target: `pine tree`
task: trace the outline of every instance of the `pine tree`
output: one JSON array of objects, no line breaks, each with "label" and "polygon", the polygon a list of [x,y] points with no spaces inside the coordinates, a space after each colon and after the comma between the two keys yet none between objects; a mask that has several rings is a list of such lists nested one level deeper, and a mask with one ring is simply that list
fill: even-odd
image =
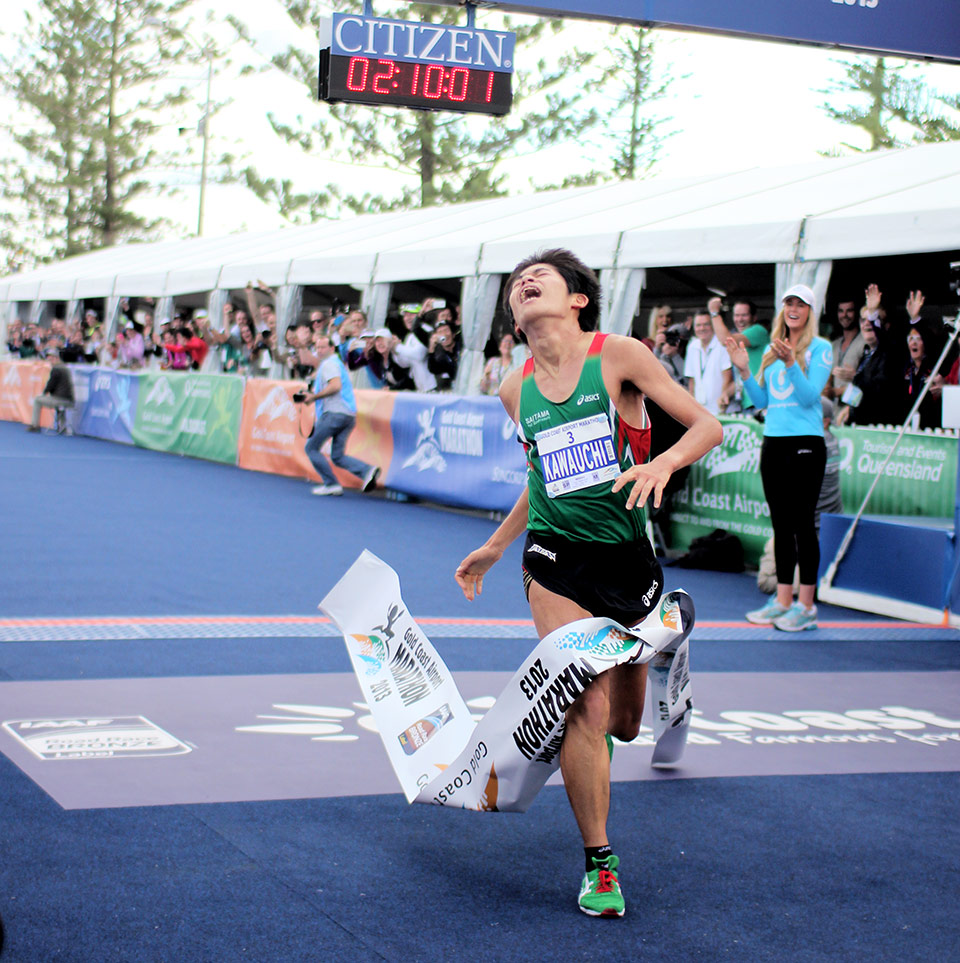
[{"label": "pine tree", "polygon": [[[551,59],[542,58],[528,71],[513,74],[514,107],[507,117],[466,116],[443,112],[413,111],[339,104],[326,105],[318,120],[293,126],[273,120],[274,130],[286,140],[312,152],[340,151],[353,161],[410,175],[413,184],[394,196],[375,189],[356,196],[330,185],[324,190],[297,196],[302,214],[341,207],[363,213],[501,196],[507,192],[501,165],[512,157],[587,135],[601,120],[596,107],[585,107],[585,90],[574,81],[595,56],[574,49]],[[275,65],[303,82],[305,95],[317,99],[318,60],[317,51],[293,48],[274,58]],[[399,19],[451,23],[462,22],[463,14],[455,8],[413,4],[396,13],[377,13]],[[298,26],[318,29],[320,15],[329,8],[315,0],[285,0],[289,15]],[[540,21],[528,26],[505,20],[504,27],[516,31],[518,45],[558,33],[563,27],[558,21]],[[249,167],[245,174],[248,186],[262,185],[264,199],[278,202],[282,183]],[[234,25],[246,36],[241,22]]]},{"label": "pine tree", "polygon": [[0,196],[6,204],[0,231],[18,239],[23,262],[47,260],[149,236],[158,224],[135,212],[135,201],[158,188],[150,179],[150,170],[164,159],[155,138],[165,110],[187,99],[186,89],[172,89],[164,80],[173,65],[197,60],[175,23],[192,0],[37,0],[37,11],[27,14],[27,27],[13,56],[0,60],[0,82],[19,104],[20,114],[3,126],[16,150],[0,170]]},{"label": "pine tree", "polygon": [[[845,69],[843,78],[822,92],[829,95],[842,95],[849,105],[840,107],[829,100],[822,107],[833,120],[863,130],[870,140],[866,150],[873,150],[960,139],[960,96],[936,91],[926,83],[918,65],[896,64],[885,58],[860,57],[850,61],[836,61]],[[846,149],[857,151],[861,149],[845,142]]]},{"label": "pine tree", "polygon": [[672,78],[656,79],[654,72],[654,53],[652,31],[643,27],[619,26],[612,30],[616,42],[609,48],[614,60],[604,76],[604,86],[613,94],[615,107],[609,114],[605,127],[616,148],[613,158],[613,170],[617,179],[634,179],[641,176],[653,166],[668,135],[662,132],[664,120],[654,116],[650,108],[653,103],[665,97]]}]

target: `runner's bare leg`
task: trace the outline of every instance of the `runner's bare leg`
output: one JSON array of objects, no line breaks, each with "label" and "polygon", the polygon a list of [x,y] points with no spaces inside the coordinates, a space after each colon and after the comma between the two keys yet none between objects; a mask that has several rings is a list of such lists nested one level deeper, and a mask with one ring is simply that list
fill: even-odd
[{"label": "runner's bare leg", "polygon": [[[609,757],[605,740],[610,714],[610,671],[596,679],[567,712],[565,734],[560,756],[560,765],[567,794],[585,846],[594,847],[607,844],[606,824],[609,807]],[[590,613],[569,599],[549,591],[533,581],[530,586],[529,600],[536,629],[541,638],[563,625],[578,619],[592,617]]]}]

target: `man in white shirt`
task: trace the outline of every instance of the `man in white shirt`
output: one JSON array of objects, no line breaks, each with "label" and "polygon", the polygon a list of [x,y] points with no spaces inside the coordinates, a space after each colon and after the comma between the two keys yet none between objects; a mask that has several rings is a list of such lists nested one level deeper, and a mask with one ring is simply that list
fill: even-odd
[{"label": "man in white shirt", "polygon": [[722,392],[732,385],[733,379],[729,355],[716,336],[709,311],[700,309],[694,317],[694,336],[688,344],[683,373],[688,382],[688,389],[695,399],[714,415],[719,414],[719,399]]},{"label": "man in white shirt", "polygon": [[402,342],[393,348],[393,358],[403,367],[409,369],[417,391],[422,392],[432,392],[437,390],[437,379],[428,366],[428,352],[427,345],[418,337],[416,329],[417,316],[404,313],[403,317],[408,333]]}]

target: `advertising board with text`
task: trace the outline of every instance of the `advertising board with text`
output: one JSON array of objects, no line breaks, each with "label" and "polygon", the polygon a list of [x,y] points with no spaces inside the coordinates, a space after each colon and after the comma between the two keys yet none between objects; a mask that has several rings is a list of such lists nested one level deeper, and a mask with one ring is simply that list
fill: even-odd
[{"label": "advertising board with text", "polygon": [[[775,0],[654,0],[508,0],[497,7],[544,16],[574,17],[638,23],[650,26],[677,27],[694,30],[782,40],[817,46],[837,47],[956,62],[960,61],[960,5],[954,0]],[[445,4],[447,0],[428,0]]]}]

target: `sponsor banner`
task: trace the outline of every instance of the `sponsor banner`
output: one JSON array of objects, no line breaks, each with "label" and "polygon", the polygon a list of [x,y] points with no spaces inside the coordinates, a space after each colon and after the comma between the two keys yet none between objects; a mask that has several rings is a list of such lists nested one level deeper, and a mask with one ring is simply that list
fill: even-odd
[{"label": "sponsor banner", "polygon": [[[80,434],[133,445],[132,431],[136,414],[140,387],[140,376],[103,368],[93,368],[88,372],[86,397],[79,414],[75,430]],[[75,390],[78,381],[75,377]]]},{"label": "sponsor banner", "polygon": [[960,61],[960,17],[955,0],[816,0],[779,0],[775,3],[763,0],[647,0],[509,0],[502,7],[543,16],[576,16],[638,22],[649,26],[684,27],[701,31],[740,34],[822,46],[847,48],[950,61]]},{"label": "sponsor banner", "polygon": [[[378,466],[383,474],[387,474],[393,458],[394,449],[393,424],[396,400],[400,395],[385,390],[355,389],[355,396],[358,408],[356,424],[347,441],[346,453],[368,464]],[[359,487],[360,482],[357,478],[333,465],[333,471],[342,486]]]},{"label": "sponsor banner", "polygon": [[242,378],[228,375],[177,374],[170,372],[140,374],[139,396],[132,432],[134,442],[143,447],[236,464],[244,382]]},{"label": "sponsor banner", "polygon": [[[866,509],[868,514],[885,515],[912,515],[952,519],[955,505],[957,462],[957,437],[953,436],[906,432],[886,467]],[[841,449],[841,491],[845,511],[852,512],[857,510],[892,447],[897,433],[889,430],[862,428],[834,428],[833,432],[839,441]]]},{"label": "sponsor banner", "polygon": [[[303,450],[314,425],[314,404],[298,405],[293,400],[293,394],[304,387],[301,382],[248,379],[243,398],[243,412],[239,435],[239,467],[321,481]],[[346,450],[348,454],[383,468],[390,463],[393,446],[391,428],[394,394],[385,391],[355,390],[358,409],[356,425],[349,437]],[[346,487],[359,487],[360,481],[352,475],[332,465],[339,482]],[[329,455],[329,442],[323,448]]]},{"label": "sponsor banner", "polygon": [[446,665],[407,612],[396,573],[366,549],[320,605],[341,630],[358,680],[408,802],[430,803],[480,811],[525,811],[550,776],[558,769],[566,712],[597,675],[618,665],[644,663],[656,659],[662,672],[654,691],[658,704],[654,711],[655,764],[671,765],[681,757],[693,708],[685,640],[693,626],[693,605],[685,592],[672,592],[635,628],[627,629],[610,620],[590,618],[572,622],[545,636],[522,664],[483,719],[475,725]]},{"label": "sponsor banner", "polygon": [[[4,420],[30,424],[32,417],[32,398],[41,395],[49,377],[50,365],[47,361],[2,361],[0,365],[0,420]],[[54,422],[54,413],[52,409],[42,409],[40,423],[41,427],[51,427]]]},{"label": "sponsor banner", "polygon": [[294,382],[248,379],[244,388],[242,417],[239,430],[238,463],[241,468],[304,478],[318,478],[309,460],[304,453],[304,446],[313,426],[313,405],[298,405],[293,400],[293,394],[302,388],[302,384]]},{"label": "sponsor banner", "polygon": [[525,484],[526,470],[522,449],[516,440],[516,428],[497,398],[398,393],[395,397],[392,430],[394,451],[384,483],[389,487],[438,502],[482,509],[506,511],[513,507]]},{"label": "sponsor banner", "polygon": [[76,434],[80,434],[80,424],[89,395],[89,384],[91,376],[96,369],[93,365],[85,364],[75,364],[69,366],[73,385],[75,403],[73,408],[67,410],[66,414],[68,427]]},{"label": "sponsor banner", "polygon": [[772,535],[769,510],[764,494],[759,470],[762,439],[762,425],[750,420],[720,418],[724,429],[722,443],[692,466],[684,488],[673,495],[670,519],[672,541],[675,548],[686,548],[694,538],[721,528],[733,533],[741,540],[747,560],[755,563],[762,554],[764,544]]},{"label": "sponsor banner", "polygon": [[[763,426],[751,419],[721,418],[724,430],[723,443],[691,467],[685,487],[672,497],[671,532],[674,547],[684,549],[695,538],[721,528],[739,536],[747,560],[756,563],[773,531],[759,471]],[[942,518],[952,517],[955,503],[957,460],[957,437],[906,432],[877,485],[866,511],[875,515],[911,515]],[[846,511],[855,513],[896,438],[896,430],[857,428],[832,428],[841,448],[840,481],[842,502]]]}]

